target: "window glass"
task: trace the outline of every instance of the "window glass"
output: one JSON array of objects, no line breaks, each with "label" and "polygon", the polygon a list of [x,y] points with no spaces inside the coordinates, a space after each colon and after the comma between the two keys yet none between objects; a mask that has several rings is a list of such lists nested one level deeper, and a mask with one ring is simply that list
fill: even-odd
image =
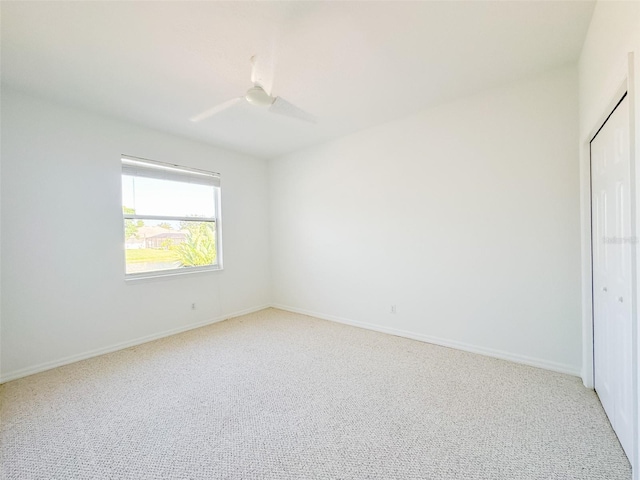
[{"label": "window glass", "polygon": [[141,277],[221,268],[219,205],[220,192],[218,175],[199,171],[192,174],[189,169],[172,166],[169,175],[164,164],[137,159],[129,161],[129,157],[123,157],[122,198],[126,275],[130,277]]}]

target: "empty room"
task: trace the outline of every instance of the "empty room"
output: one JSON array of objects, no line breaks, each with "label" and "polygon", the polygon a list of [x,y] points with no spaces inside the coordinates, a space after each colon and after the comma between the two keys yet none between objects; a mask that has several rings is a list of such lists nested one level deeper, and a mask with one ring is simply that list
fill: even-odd
[{"label": "empty room", "polygon": [[115,479],[640,480],[638,319],[640,198],[640,2],[636,1],[462,1],[0,1],[0,476],[2,480]]}]

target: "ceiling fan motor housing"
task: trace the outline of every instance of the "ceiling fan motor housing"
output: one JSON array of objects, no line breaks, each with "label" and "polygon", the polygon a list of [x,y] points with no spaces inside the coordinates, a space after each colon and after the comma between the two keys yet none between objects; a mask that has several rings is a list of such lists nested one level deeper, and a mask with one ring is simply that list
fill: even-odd
[{"label": "ceiling fan motor housing", "polygon": [[267,107],[274,103],[274,98],[267,94],[261,86],[257,85],[248,90],[245,97],[248,102],[253,105],[261,107]]}]

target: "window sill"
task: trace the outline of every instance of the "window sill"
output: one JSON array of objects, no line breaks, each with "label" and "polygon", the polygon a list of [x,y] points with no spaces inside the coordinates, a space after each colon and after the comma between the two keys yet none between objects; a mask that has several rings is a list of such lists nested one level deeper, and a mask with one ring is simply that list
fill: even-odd
[{"label": "window sill", "polygon": [[125,276],[125,282],[133,284],[138,283],[155,280],[166,279],[178,277],[189,276],[196,274],[200,274],[208,272],[215,272],[224,270],[222,266],[213,266],[209,267],[193,267],[186,270],[172,270],[135,274],[130,274]]}]

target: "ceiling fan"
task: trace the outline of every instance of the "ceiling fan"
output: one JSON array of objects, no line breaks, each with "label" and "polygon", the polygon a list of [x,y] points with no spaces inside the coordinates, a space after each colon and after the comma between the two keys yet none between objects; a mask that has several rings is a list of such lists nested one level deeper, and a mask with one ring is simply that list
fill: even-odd
[{"label": "ceiling fan", "polygon": [[244,96],[237,97],[224,102],[201,113],[191,118],[191,122],[199,122],[217,114],[243,101],[259,108],[267,108],[269,112],[312,123],[316,123],[315,117],[278,96],[272,96],[260,83],[256,71],[256,56],[254,55],[250,60],[252,65],[251,80],[253,87],[249,88]]}]

